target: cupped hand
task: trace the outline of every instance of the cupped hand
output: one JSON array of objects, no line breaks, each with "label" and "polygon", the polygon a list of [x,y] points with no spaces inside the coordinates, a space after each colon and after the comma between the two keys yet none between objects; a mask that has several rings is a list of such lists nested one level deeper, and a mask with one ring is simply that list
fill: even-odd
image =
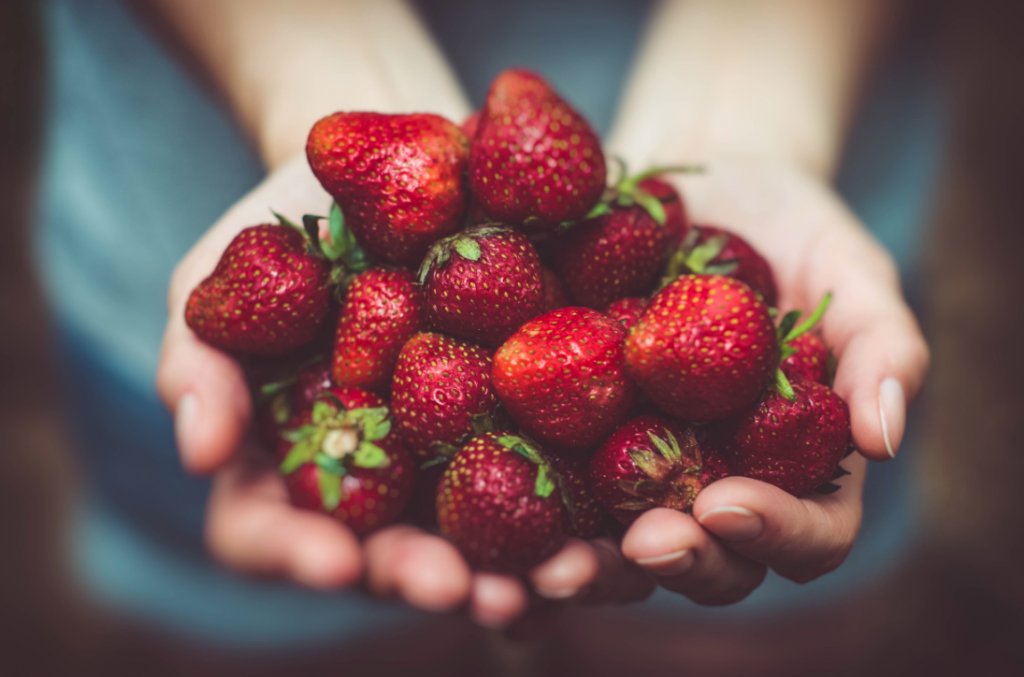
[{"label": "cupped hand", "polygon": [[527,611],[532,595],[555,600],[629,601],[649,595],[654,585],[636,566],[625,561],[612,541],[569,541],[563,549],[532,572],[525,581],[515,577],[472,572],[453,545],[443,539],[404,524],[381,529],[361,544],[352,532],[330,516],[291,507],[284,482],[268,454],[251,433],[252,404],[242,369],[236,360],[200,341],[184,322],[184,308],[190,291],[211,272],[232,238],[245,227],[274,220],[270,208],[295,220],[305,213],[327,213],[331,201],[311,173],[303,156],[284,164],[234,206],[208,231],[176,268],[169,289],[169,319],[163,342],[157,381],[158,393],[174,415],[177,441],[183,465],[193,473],[213,476],[213,487],[206,512],[205,537],[210,553],[228,567],[252,575],[285,578],[316,589],[338,589],[364,580],[373,594],[398,597],[421,610],[443,611],[465,605],[476,620],[491,627],[505,626]]},{"label": "cupped hand", "polygon": [[929,352],[915,318],[903,299],[897,269],[892,259],[823,180],[788,165],[760,160],[709,161],[706,173],[678,178],[693,222],[732,229],[750,242],[771,264],[780,290],[781,313],[795,308],[810,312],[827,292],[834,298],[820,325],[825,341],[839,361],[833,389],[849,404],[853,440],[859,452],[842,463],[851,474],[835,482],[842,488],[833,494],[796,498],[768,484],[744,478],[730,478],[714,483],[699,494],[691,516],[659,508],[640,516],[621,542],[623,555],[653,575],[662,586],[705,604],[729,604],[743,598],[759,586],[768,568],[793,581],[806,582],[839,567],[852,547],[861,521],[861,493],[868,460],[882,461],[895,457],[905,430],[906,404],[919,392],[929,364]]}]

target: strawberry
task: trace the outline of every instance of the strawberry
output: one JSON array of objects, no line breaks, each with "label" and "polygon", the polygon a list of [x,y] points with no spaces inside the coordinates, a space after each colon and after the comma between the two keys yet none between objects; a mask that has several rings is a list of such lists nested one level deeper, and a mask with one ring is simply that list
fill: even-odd
[{"label": "strawberry", "polygon": [[475,111],[466,118],[463,121],[460,125],[460,129],[467,139],[471,141],[476,135],[479,125],[481,115],[481,111]]},{"label": "strawberry", "polygon": [[527,432],[545,443],[577,449],[594,446],[606,437],[628,415],[634,399],[634,386],[626,376],[623,351],[623,331],[617,322],[593,310],[569,307],[547,313],[523,325],[495,354],[492,379],[499,397],[514,420]]},{"label": "strawberry", "polygon": [[674,249],[682,242],[690,226],[689,220],[684,201],[672,185],[654,176],[647,176],[637,182],[638,188],[656,198],[661,204],[665,214],[664,227],[668,235],[669,246]]},{"label": "strawberry", "polygon": [[426,315],[422,292],[410,271],[400,270],[371,269],[355,277],[349,285],[337,326],[333,363],[333,377],[338,384],[380,392],[389,386],[399,353],[407,340],[426,327]]},{"label": "strawberry", "polygon": [[795,352],[781,361],[780,367],[786,376],[790,379],[802,378],[825,385],[829,385],[829,353],[824,343],[816,334],[808,332],[802,334],[791,340],[790,344]]},{"label": "strawberry", "polygon": [[619,323],[627,333],[641,316],[649,304],[649,300],[645,298],[627,297],[614,302],[604,310],[604,314]]},{"label": "strawberry", "polygon": [[185,322],[202,340],[219,349],[234,352],[269,355],[282,353],[311,341],[316,335],[329,309],[331,266],[328,260],[319,255],[302,231],[287,225],[264,224],[243,229],[231,242],[221,257],[214,271],[192,291],[185,308]]},{"label": "strawberry", "polygon": [[583,218],[597,202],[604,188],[606,168],[598,137],[587,122],[570,106],[557,95],[545,80],[530,71],[513,69],[500,73],[491,84],[470,151],[469,172],[471,186],[488,215],[497,221],[521,227],[531,232],[553,231],[562,223]]},{"label": "strawberry", "polygon": [[310,131],[306,148],[308,161],[316,177],[341,208],[347,225],[364,248],[384,261],[406,266],[417,266],[433,241],[453,231],[459,226],[469,199],[465,179],[468,157],[468,140],[454,123],[433,114],[392,115],[366,112],[338,112],[319,120]]},{"label": "strawberry", "polygon": [[740,415],[719,425],[724,455],[738,474],[772,484],[794,495],[800,495],[837,477],[837,467],[851,443],[850,420],[847,404],[826,386],[799,377],[790,384],[792,399],[788,399],[775,389],[770,389],[761,401]]},{"label": "strawberry", "polygon": [[707,443],[699,444],[692,427],[684,427],[665,418],[654,416],[639,416],[621,425],[590,459],[591,486],[600,503],[620,522],[629,526],[641,513],[655,507],[663,507],[689,512],[698,493],[710,483],[731,473],[726,463]]},{"label": "strawberry", "polygon": [[295,414],[297,426],[281,435],[292,445],[280,465],[294,505],[331,514],[361,536],[392,522],[403,510],[412,493],[416,470],[411,457],[391,429],[390,413],[385,402],[371,393],[354,388],[338,387],[320,393],[310,409]]},{"label": "strawberry", "polygon": [[311,410],[314,401],[322,392],[335,386],[331,374],[331,360],[322,358],[300,368],[296,374],[287,379],[263,384],[255,396],[258,404],[255,415],[257,428],[262,440],[273,449],[286,453],[291,444],[281,444],[279,433],[293,422],[293,417],[298,413]]},{"label": "strawberry", "polygon": [[491,382],[492,359],[488,352],[474,345],[436,333],[420,333],[409,340],[399,354],[392,387],[392,403],[397,429],[411,452],[420,458],[429,459],[441,455],[450,456],[473,435],[495,429],[493,418],[498,400]]},{"label": "strawberry", "polygon": [[614,207],[611,212],[578,223],[554,243],[553,267],[565,284],[568,295],[576,304],[601,310],[620,298],[645,295],[650,292],[656,280],[665,254],[667,239],[666,231],[641,207],[635,205],[626,208]]},{"label": "strawberry", "polygon": [[437,518],[440,531],[455,544],[472,567],[481,570],[522,575],[558,551],[566,539],[566,511],[556,474],[538,448],[519,436],[487,433],[473,439],[454,456],[445,470],[437,490]]},{"label": "strawberry", "polygon": [[698,171],[696,167],[667,167],[654,169],[621,180],[617,185],[605,191],[600,204],[594,208],[587,219],[574,225],[551,245],[553,267],[565,284],[568,295],[576,304],[596,309],[603,309],[616,300],[627,297],[648,295],[654,286],[670,243],[678,236],[681,204],[676,193],[666,184],[659,182],[652,184],[661,192],[667,187],[678,200],[671,203],[674,231],[667,228],[668,213],[660,199],[642,189],[641,185],[650,185],[654,174],[670,171]]},{"label": "strawberry", "polygon": [[541,313],[569,306],[570,303],[565,293],[563,284],[556,274],[547,267],[542,266],[541,271],[543,296],[542,294]]},{"label": "strawberry", "polygon": [[536,251],[525,235],[507,226],[492,224],[472,228],[440,241],[432,247],[420,269],[419,278],[423,286],[430,322],[439,330],[490,348],[498,347],[524,322],[537,315],[543,297],[540,262]]},{"label": "strawberry", "polygon": [[604,532],[605,511],[595,496],[591,486],[588,461],[575,450],[559,450],[553,447],[548,447],[545,457],[558,476],[560,489],[568,494],[563,502],[566,508],[566,531],[580,538],[590,539],[600,537]]},{"label": "strawberry", "polygon": [[693,226],[680,246],[673,254],[666,268],[665,285],[682,274],[720,274],[739,279],[761,295],[767,305],[773,307],[777,305],[777,291],[771,267],[765,259],[741,237],[728,231],[710,226]]},{"label": "strawberry", "polygon": [[768,384],[778,364],[779,354],[775,329],[766,304],[741,281],[718,275],[684,275],[655,295],[647,309],[628,334],[625,345],[626,364],[629,374],[658,407],[674,416],[693,421],[718,420],[737,414],[756,400]]}]

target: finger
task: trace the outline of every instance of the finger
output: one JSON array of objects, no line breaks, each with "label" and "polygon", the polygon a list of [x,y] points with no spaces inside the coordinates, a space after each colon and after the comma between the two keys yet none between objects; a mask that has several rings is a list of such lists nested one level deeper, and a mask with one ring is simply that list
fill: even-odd
[{"label": "finger", "polygon": [[240,445],[252,415],[250,397],[241,368],[233,358],[201,342],[181,321],[172,320],[165,335],[157,377],[157,391],[174,416],[176,439],[183,464],[190,472],[206,474],[222,466]]},{"label": "finger", "polygon": [[601,538],[590,541],[599,563],[599,572],[584,601],[588,603],[603,604],[618,604],[642,601],[650,596],[656,588],[656,583],[645,571],[624,557],[617,543],[607,538]]},{"label": "finger", "polygon": [[476,622],[486,627],[494,629],[504,629],[528,610],[528,596],[526,588],[519,579],[509,576],[486,573],[477,573],[473,575],[470,608],[471,615]]},{"label": "finger", "polygon": [[715,482],[699,494],[694,505],[694,515],[699,523],[737,553],[768,566],[782,576],[797,582],[807,582],[835,569],[844,561],[853,544],[861,522],[861,491],[867,463],[863,457],[853,455],[843,463],[852,474],[835,481],[841,489],[829,495],[814,494],[805,498],[797,498],[774,486],[747,478],[734,477]]},{"label": "finger", "polygon": [[599,571],[599,563],[595,552],[587,542],[577,538],[570,538],[559,552],[532,570],[529,576],[530,581],[539,595],[550,600],[566,600],[577,596],[596,579]]},{"label": "finger", "polygon": [[382,596],[396,595],[410,605],[428,611],[447,611],[465,603],[469,598],[472,583],[470,569],[454,546],[439,537],[427,534],[412,526],[400,525],[377,531],[365,543],[367,566],[367,583],[372,592]]},{"label": "finger", "polygon": [[267,464],[254,462],[246,455],[235,460],[217,475],[208,504],[205,534],[206,545],[214,557],[229,568],[254,575],[282,576],[316,589],[332,589],[351,585],[359,579],[363,565],[360,544],[353,534],[339,522],[323,514],[298,509],[290,505],[285,484],[274,468]]},{"label": "finger", "polygon": [[622,554],[649,573],[664,588],[683,595],[700,604],[713,605],[731,604],[740,601],[760,585],[766,573],[766,567],[742,556],[725,547],[712,537],[690,516],[674,510],[659,508],[643,513],[630,528],[622,542]]},{"label": "finger", "polygon": [[839,229],[820,239],[807,270],[806,288],[819,291],[819,297],[830,291],[835,295],[822,323],[824,337],[839,361],[833,388],[849,405],[854,443],[866,458],[878,461],[892,459],[900,446],[905,428],[906,404],[915,397],[921,386],[929,364],[929,350],[915,318],[903,300],[897,269],[890,256],[860,228]]}]

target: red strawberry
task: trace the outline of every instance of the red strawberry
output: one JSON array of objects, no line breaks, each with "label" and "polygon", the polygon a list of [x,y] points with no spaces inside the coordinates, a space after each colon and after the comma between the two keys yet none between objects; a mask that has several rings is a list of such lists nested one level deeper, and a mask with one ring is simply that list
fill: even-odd
[{"label": "red strawberry", "polygon": [[566,296],[562,282],[553,271],[546,267],[541,267],[543,296],[541,306],[541,312],[547,312],[569,306],[570,302]]},{"label": "red strawberry", "polygon": [[310,131],[306,149],[309,163],[316,177],[341,208],[348,226],[362,246],[382,260],[406,266],[417,266],[433,241],[453,231],[459,226],[467,205],[468,195],[465,183],[469,142],[455,124],[439,116],[428,114],[393,115],[365,112],[339,112],[319,120]]},{"label": "red strawberry", "polygon": [[675,248],[684,238],[690,226],[688,215],[682,198],[672,185],[656,177],[650,176],[639,181],[637,185],[642,190],[659,200],[665,213],[664,227],[668,235],[670,247]]},{"label": "red strawberry", "polygon": [[606,437],[629,413],[634,400],[634,386],[626,376],[623,352],[623,332],[618,323],[593,310],[571,307],[552,311],[523,325],[495,354],[492,379],[499,396],[514,420],[526,431],[543,442],[574,449],[593,447]]},{"label": "red strawberry", "polygon": [[793,399],[789,400],[774,389],[769,390],[761,401],[739,416],[720,424],[723,453],[738,474],[773,484],[794,495],[800,495],[836,477],[837,467],[850,445],[851,438],[849,413],[846,403],[826,386],[798,378],[791,383]]},{"label": "red strawberry", "polygon": [[422,458],[433,458],[439,455],[451,456],[459,446],[473,436],[493,429],[493,418],[498,400],[491,382],[492,359],[488,352],[474,345],[439,334],[421,333],[409,340],[402,349],[397,361],[392,388],[392,406],[398,431],[412,453]]},{"label": "red strawberry", "polygon": [[624,524],[630,524],[645,511],[658,506],[689,512],[698,493],[711,482],[731,474],[725,462],[706,444],[699,444],[693,429],[656,416],[639,416],[621,425],[590,459],[591,486],[600,503],[617,519]]},{"label": "red strawberry", "polygon": [[203,340],[218,349],[255,354],[278,354],[305,344],[315,337],[329,309],[331,264],[312,250],[304,232],[290,226],[265,224],[244,229],[232,240],[212,273],[192,291],[185,309],[186,324]]},{"label": "red strawberry", "polygon": [[355,277],[349,285],[337,326],[333,363],[333,377],[338,384],[381,392],[389,386],[399,352],[408,339],[426,327],[426,316],[422,293],[412,273],[406,270],[371,269]]},{"label": "red strawberry", "polygon": [[775,329],[766,304],[739,280],[716,275],[684,275],[659,292],[627,336],[625,348],[627,368],[631,377],[660,408],[674,416],[693,421],[706,421],[726,418],[740,412],[759,397],[776,371],[779,355]]},{"label": "red strawberry", "polygon": [[602,310],[615,300],[631,296],[639,296],[649,293],[658,276],[666,249],[667,232],[641,207],[635,205],[627,208],[614,207],[611,212],[576,224],[554,244],[553,267],[565,284],[568,295],[576,304]]},{"label": "red strawberry", "polygon": [[521,226],[532,232],[551,231],[564,222],[582,219],[597,202],[604,188],[606,168],[598,137],[585,120],[553,91],[546,81],[530,71],[514,69],[501,72],[491,84],[470,153],[470,183],[486,212],[496,221]]},{"label": "red strawberry", "polygon": [[[275,382],[263,384],[256,396],[259,402],[256,413],[257,428],[262,440],[273,449],[279,448],[279,432],[289,425],[295,415],[301,412],[311,410],[314,401],[323,391],[331,388],[335,385],[331,376],[331,361],[325,358],[301,368],[294,377]],[[291,445],[287,443],[284,447],[285,454]]]},{"label": "red strawberry", "polygon": [[740,280],[760,294],[768,305],[773,307],[777,305],[777,291],[771,267],[765,259],[740,236],[725,230],[709,226],[692,226],[682,244],[672,256],[667,267],[666,282],[688,273],[725,275]]},{"label": "red strawberry", "polygon": [[565,523],[566,517],[562,492],[558,490],[556,474],[537,448],[521,437],[488,433],[472,440],[455,455],[445,470],[437,491],[437,518],[441,532],[455,544],[472,567],[482,570],[522,575],[558,551],[566,539]]},{"label": "red strawberry", "polygon": [[783,359],[780,366],[785,375],[790,379],[802,378],[825,385],[829,385],[828,365],[829,357],[828,351],[824,343],[816,334],[807,332],[800,335],[789,342],[795,352]]},{"label": "red strawberry", "polygon": [[431,249],[420,270],[419,280],[423,286],[430,322],[439,330],[490,348],[497,347],[526,321],[537,315],[542,298],[541,270],[537,252],[524,234],[506,226],[492,224],[472,228],[438,242]]},{"label": "red strawberry", "polygon": [[569,533],[581,538],[590,539],[600,537],[604,532],[605,511],[595,496],[591,486],[587,461],[576,450],[564,450],[558,451],[554,448],[549,448],[545,457],[559,476],[559,488],[568,493],[568,499],[563,501],[566,507],[566,528]]},{"label": "red strawberry", "polygon": [[283,435],[292,445],[279,468],[286,479],[293,503],[297,506],[330,514],[346,524],[358,535],[364,535],[393,521],[403,510],[411,495],[415,477],[415,465],[396,434],[392,433],[388,409],[383,400],[368,392],[353,388],[340,387],[321,393],[308,411],[300,412],[296,418],[297,426]]},{"label": "red strawberry", "polygon": [[634,325],[643,313],[649,304],[649,300],[645,298],[627,297],[614,302],[607,307],[604,311],[605,315],[620,323],[620,324],[627,333]]}]

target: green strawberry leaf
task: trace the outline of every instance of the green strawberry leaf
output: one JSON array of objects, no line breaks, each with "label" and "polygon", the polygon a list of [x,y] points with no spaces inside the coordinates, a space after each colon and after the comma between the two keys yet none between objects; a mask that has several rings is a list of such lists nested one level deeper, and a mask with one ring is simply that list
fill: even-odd
[{"label": "green strawberry leaf", "polygon": [[482,253],[479,243],[474,238],[468,237],[459,237],[453,244],[454,249],[464,258],[474,262],[479,261]]},{"label": "green strawberry leaf", "polygon": [[293,384],[297,381],[297,377],[292,377],[284,380],[265,384],[260,387],[259,394],[263,397],[268,398],[278,394],[288,389]]},{"label": "green strawberry leaf", "polygon": [[319,431],[319,427],[311,424],[306,424],[296,429],[281,431],[280,436],[287,441],[295,443],[310,437],[314,434]]},{"label": "green strawberry leaf", "polygon": [[319,235],[319,223],[324,217],[316,215],[306,214],[302,218],[303,225],[306,235],[308,241],[317,254],[323,254],[322,244]]},{"label": "green strawberry leaf", "polygon": [[460,447],[444,442],[434,441],[429,447],[440,455],[438,456],[442,458],[446,461],[452,457],[458,452]]},{"label": "green strawberry leaf", "polygon": [[386,453],[382,448],[368,441],[362,441],[353,455],[352,464],[360,468],[373,469],[387,467],[390,463]]},{"label": "green strawberry leaf", "polygon": [[[668,443],[655,435],[652,432],[648,431],[648,436],[663,458],[670,461],[678,460],[678,443],[676,443],[675,453]],[[666,429],[664,431],[670,435],[672,434]]]},{"label": "green strawberry leaf", "polygon": [[555,488],[555,483],[550,476],[548,470],[548,466],[543,463],[539,465],[535,485],[535,493],[538,497],[545,498],[549,497]]},{"label": "green strawberry leaf", "polygon": [[840,478],[844,476],[852,474],[850,471],[848,471],[840,465],[837,465],[836,469],[833,473],[830,479],[835,480]]},{"label": "green strawberry leaf", "polygon": [[780,362],[797,353],[797,349],[788,344],[783,344],[781,348]]},{"label": "green strawberry leaf", "polygon": [[476,436],[495,431],[494,422],[489,412],[482,413],[471,416],[471,425],[473,430],[474,436]]},{"label": "green strawberry leaf", "polygon": [[323,244],[328,244],[329,248],[325,247],[325,252],[330,260],[334,261],[348,253],[350,246],[353,242],[352,237],[346,237],[346,232],[344,216],[338,204],[334,202],[329,213],[328,220],[330,238],[332,242]]},{"label": "green strawberry leaf", "polygon": [[830,303],[832,298],[831,292],[829,292],[823,298],[815,310],[808,319],[799,325],[791,329],[785,336],[784,341],[790,341],[805,333],[809,330],[820,320]]},{"label": "green strawberry leaf", "polygon": [[443,464],[449,462],[450,458],[449,456],[442,454],[430,460],[426,461],[420,465],[420,470],[426,470],[432,467]]},{"label": "green strawberry leaf", "polygon": [[737,269],[739,264],[737,258],[729,261],[706,266],[705,271],[704,272],[709,275],[731,276]]},{"label": "green strawberry leaf", "polygon": [[305,463],[311,461],[317,452],[317,447],[312,444],[309,440],[303,440],[294,444],[285,458],[281,463],[278,470],[284,475],[289,475]]},{"label": "green strawberry leaf", "polygon": [[340,503],[341,498],[342,480],[341,476],[318,468],[318,483],[321,495],[321,502],[324,509],[329,512],[333,512],[337,508]]},{"label": "green strawberry leaf", "polygon": [[312,420],[314,424],[320,424],[337,414],[338,409],[329,402],[324,399],[320,399],[313,403],[312,412]]},{"label": "green strawberry leaf", "polygon": [[[612,212],[612,208],[605,202],[599,202],[585,215],[584,220],[592,219]],[[576,222],[564,222],[570,226]]]},{"label": "green strawberry leaf", "polygon": [[317,452],[313,457],[313,461],[321,470],[342,476],[348,472],[338,459],[335,459],[321,452]]},{"label": "green strawberry leaf", "polygon": [[637,189],[634,195],[636,201],[651,217],[654,221],[660,225],[664,225],[666,221],[667,216],[661,201],[652,195],[644,191]]},{"label": "green strawberry leaf", "polygon": [[790,401],[795,401],[795,393],[788,379],[781,369],[775,369],[775,381],[774,386],[777,392],[784,398]]},{"label": "green strawberry leaf", "polygon": [[275,424],[279,426],[285,425],[289,420],[291,416],[291,408],[289,399],[286,393],[282,393],[272,399],[269,408]]},{"label": "green strawberry leaf", "polygon": [[637,500],[635,501],[627,501],[613,506],[617,509],[628,510],[647,510],[650,506],[649,502],[644,500]]},{"label": "green strawberry leaf", "polygon": [[[700,274],[710,273],[708,264],[713,260],[720,255],[728,241],[728,235],[724,234],[720,234],[710,238],[699,245],[694,247],[686,258],[686,266],[695,273]],[[733,270],[736,266],[735,261],[733,263]]]},{"label": "green strawberry leaf", "polygon": [[789,333],[798,320],[801,314],[801,310],[792,310],[785,315],[777,328],[777,336],[780,341],[785,341],[785,338]]},{"label": "green strawberry leaf", "polygon": [[628,454],[640,470],[646,475],[654,480],[661,480],[667,475],[670,469],[670,465],[668,461],[647,449],[629,449]]},{"label": "green strawberry leaf", "polygon": [[624,179],[619,185],[619,190],[623,192],[633,192],[638,184],[647,179],[669,173],[704,173],[707,168],[703,165],[675,165],[673,166],[656,166]]},{"label": "green strawberry leaf", "polygon": [[299,226],[281,214],[272,209],[270,209],[271,212],[275,217],[281,225],[291,227],[301,231],[304,229]]},{"label": "green strawberry leaf", "polygon": [[536,464],[543,464],[544,460],[533,446],[521,437],[510,435],[498,437],[497,442],[503,446],[521,455],[530,461]]}]

